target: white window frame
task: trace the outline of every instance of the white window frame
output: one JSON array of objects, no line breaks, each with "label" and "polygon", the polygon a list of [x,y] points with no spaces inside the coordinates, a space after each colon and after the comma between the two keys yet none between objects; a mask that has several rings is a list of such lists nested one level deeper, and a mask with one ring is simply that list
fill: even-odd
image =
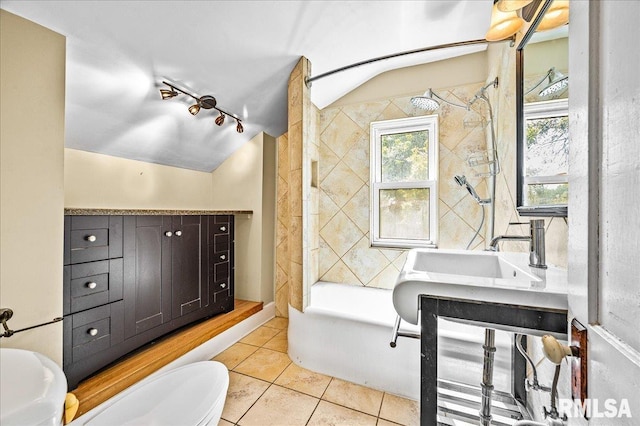
[{"label": "white window frame", "polygon": [[[558,117],[568,117],[569,111],[568,98],[562,99],[524,104],[524,116],[523,122],[525,127],[524,134],[526,135],[526,131],[527,121],[533,119],[540,119]],[[535,184],[563,184],[568,183],[568,174],[564,175],[544,176],[525,176],[526,164],[523,164],[522,172],[523,176],[522,185],[524,207],[533,207],[527,203],[528,186]],[[526,146],[522,146],[523,157],[526,158]],[[526,136],[521,142],[526,145]]]},{"label": "white window frame", "polygon": [[[370,224],[370,236],[371,246],[403,248],[424,247],[437,247],[438,223],[438,115],[433,115],[424,116],[374,122],[370,123],[370,189],[371,193]],[[429,231],[430,239],[419,239],[381,238],[379,234],[380,226],[379,213],[380,191],[386,189],[423,189],[428,187],[430,196],[429,213]],[[389,134],[404,133],[428,130],[429,173],[428,180],[413,182],[382,182],[382,167],[381,136]]]}]

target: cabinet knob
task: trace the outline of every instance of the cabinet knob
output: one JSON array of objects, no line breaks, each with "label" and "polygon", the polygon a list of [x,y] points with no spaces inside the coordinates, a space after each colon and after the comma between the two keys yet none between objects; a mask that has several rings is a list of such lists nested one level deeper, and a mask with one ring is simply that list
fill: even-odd
[{"label": "cabinet knob", "polygon": [[91,242],[95,242],[97,239],[98,238],[94,235],[89,235],[85,237],[85,240]]},{"label": "cabinet knob", "polygon": [[88,333],[88,334],[92,336],[96,336],[98,334],[98,330],[95,328],[91,328],[87,331]]},{"label": "cabinet knob", "polygon": [[225,284],[227,283],[222,283],[221,285],[220,283],[220,287],[224,289],[224,287],[225,289],[227,285]]},{"label": "cabinet knob", "polygon": [[88,282],[87,284],[86,282],[86,287],[90,289],[95,289],[97,287],[97,283],[95,282]]},{"label": "cabinet knob", "polygon": [[174,234],[170,231],[166,231],[165,234],[165,236],[170,237]]},{"label": "cabinet knob", "polygon": [[221,261],[222,260],[225,260],[226,258],[226,254],[225,256],[224,254],[220,256]]},{"label": "cabinet knob", "polygon": [[226,226],[221,226],[220,229],[223,233],[224,232],[227,230]]},{"label": "cabinet knob", "polygon": [[176,232],[175,230],[175,235],[179,237],[182,235],[182,231],[181,230],[177,230]]}]

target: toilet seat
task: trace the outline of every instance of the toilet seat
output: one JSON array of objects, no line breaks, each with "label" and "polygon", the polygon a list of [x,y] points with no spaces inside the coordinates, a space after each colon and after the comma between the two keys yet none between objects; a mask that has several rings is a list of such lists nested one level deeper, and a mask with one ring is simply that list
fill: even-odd
[{"label": "toilet seat", "polygon": [[222,363],[211,361],[201,361],[171,370],[158,376],[122,397],[90,419],[84,425],[91,426],[138,425],[165,425],[169,426],[184,425],[194,426],[205,425],[216,417],[216,423],[222,411],[229,383],[228,370]]}]

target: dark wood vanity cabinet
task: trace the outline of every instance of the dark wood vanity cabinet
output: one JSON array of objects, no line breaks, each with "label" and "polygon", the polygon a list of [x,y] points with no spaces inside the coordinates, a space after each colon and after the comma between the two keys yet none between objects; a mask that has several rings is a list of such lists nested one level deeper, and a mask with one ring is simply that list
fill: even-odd
[{"label": "dark wood vanity cabinet", "polygon": [[216,314],[233,310],[233,215],[132,215],[128,216],[65,216],[64,314],[64,368],[71,390],[81,380],[125,354],[174,330],[190,323]]}]

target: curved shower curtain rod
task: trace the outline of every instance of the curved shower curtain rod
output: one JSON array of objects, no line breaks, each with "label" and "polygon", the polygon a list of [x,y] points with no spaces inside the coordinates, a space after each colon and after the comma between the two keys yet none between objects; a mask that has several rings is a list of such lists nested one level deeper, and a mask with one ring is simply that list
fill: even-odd
[{"label": "curved shower curtain rod", "polygon": [[514,42],[515,38],[513,35],[510,39],[503,40],[492,42],[485,39],[481,39],[458,42],[444,44],[417,49],[397,53],[383,56],[362,61],[345,66],[311,77],[305,77],[305,83],[307,87],[311,87],[313,81],[321,79],[328,76],[354,68],[376,62],[403,56],[435,50],[474,45],[498,43],[508,41]]}]

